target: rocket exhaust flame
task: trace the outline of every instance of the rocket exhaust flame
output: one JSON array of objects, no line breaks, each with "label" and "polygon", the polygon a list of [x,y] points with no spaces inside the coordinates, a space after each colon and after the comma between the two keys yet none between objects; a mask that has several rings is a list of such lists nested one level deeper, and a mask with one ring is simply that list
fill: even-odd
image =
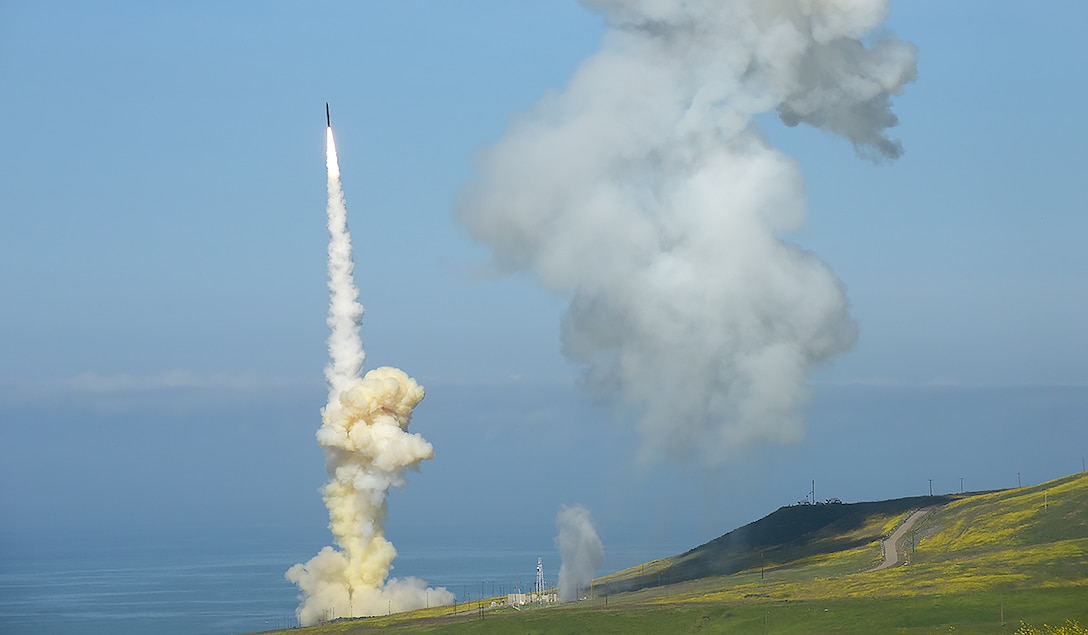
[{"label": "rocket exhaust flame", "polygon": [[434,456],[432,446],[419,435],[406,432],[413,409],[424,398],[424,389],[400,369],[385,367],[373,369],[360,378],[365,356],[358,329],[364,310],[358,301],[351,241],[333,133],[330,125],[326,130],[328,186],[328,284],[330,293],[328,350],[330,362],[324,371],[329,388],[328,402],[322,412],[322,424],[316,434],[319,445],[325,448],[329,480],[321,491],[330,515],[330,529],[340,550],[327,546],[306,563],[293,565],[284,575],[302,590],[297,615],[303,626],[334,617],[374,615],[423,607],[426,603],[443,604],[452,602],[454,596],[443,588],[428,589],[424,581],[412,578],[386,580],[397,551],[384,535],[388,491],[405,484],[405,471]]}]

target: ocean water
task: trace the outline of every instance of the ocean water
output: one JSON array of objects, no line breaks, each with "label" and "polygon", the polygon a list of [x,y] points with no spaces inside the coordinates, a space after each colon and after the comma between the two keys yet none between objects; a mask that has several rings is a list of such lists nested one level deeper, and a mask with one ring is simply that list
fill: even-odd
[{"label": "ocean water", "polygon": [[225,553],[215,550],[195,549],[181,546],[91,549],[82,554],[54,554],[43,552],[5,557],[0,564],[0,632],[31,635],[56,633],[119,634],[185,634],[241,633],[269,629],[292,622],[296,591],[282,576],[287,566],[285,554],[273,552]]},{"label": "ocean water", "polygon": [[[147,545],[90,545],[77,551],[41,549],[12,553],[6,548],[0,556],[0,634],[27,635],[78,633],[89,635],[220,635],[255,632],[296,625],[297,588],[283,578],[289,566],[308,558],[295,546],[267,542],[259,544],[235,543],[228,549],[219,541],[189,541]],[[400,545],[393,577],[421,576],[433,587],[445,586],[463,602],[531,587],[538,557],[543,558],[547,582],[555,583],[560,557],[554,550],[536,551],[514,548],[458,548]],[[678,551],[620,548],[608,553],[607,570],[613,571]]]}]

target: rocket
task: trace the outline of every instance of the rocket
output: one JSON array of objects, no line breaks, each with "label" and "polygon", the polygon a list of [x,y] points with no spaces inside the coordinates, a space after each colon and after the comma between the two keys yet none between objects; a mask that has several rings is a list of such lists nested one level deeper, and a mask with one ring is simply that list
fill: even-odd
[{"label": "rocket", "polygon": [[327,127],[331,127],[331,120],[329,112],[329,105],[330,104],[326,103],[326,109]]}]

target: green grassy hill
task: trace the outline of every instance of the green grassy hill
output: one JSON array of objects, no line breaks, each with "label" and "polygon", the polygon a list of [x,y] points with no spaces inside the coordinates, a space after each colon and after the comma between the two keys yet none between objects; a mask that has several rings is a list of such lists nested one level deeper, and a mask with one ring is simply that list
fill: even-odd
[{"label": "green grassy hill", "polygon": [[[385,617],[345,621],[300,631],[314,634],[391,632],[468,633],[772,633],[804,635],[823,634],[926,633],[991,634],[1016,632],[1021,623],[1060,625],[1071,619],[1088,625],[1088,475],[1078,474],[1031,487],[962,496],[922,497],[878,502],[787,507],[678,556],[662,559],[597,579],[591,600],[550,607],[507,608],[451,615],[450,606]],[[868,571],[881,560],[881,542],[917,508],[935,506],[903,540],[906,563],[878,571]]]}]

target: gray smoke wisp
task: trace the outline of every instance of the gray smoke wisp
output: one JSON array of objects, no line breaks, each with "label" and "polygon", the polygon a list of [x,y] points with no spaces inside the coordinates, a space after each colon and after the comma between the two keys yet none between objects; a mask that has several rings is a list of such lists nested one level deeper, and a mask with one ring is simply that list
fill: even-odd
[{"label": "gray smoke wisp", "polygon": [[588,389],[617,397],[637,414],[643,459],[669,458],[719,464],[752,441],[796,441],[803,433],[799,412],[807,397],[806,376],[816,365],[850,348],[857,337],[843,286],[817,256],[781,238],[802,226],[805,215],[803,179],[795,162],[767,143],[754,117],[775,112],[788,125],[807,123],[848,139],[860,155],[878,160],[894,160],[903,150],[886,132],[897,123],[890,101],[916,75],[915,47],[889,36],[870,42],[864,39],[883,23],[888,0],[582,0],[589,9],[600,12],[611,28],[600,50],[583,62],[563,92],[548,96],[512,123],[505,135],[482,155],[478,176],[467,189],[455,212],[474,240],[491,248],[495,265],[505,271],[530,271],[544,288],[571,299],[560,324],[563,354],[585,368]]},{"label": "gray smoke wisp", "polygon": [[577,600],[589,587],[596,573],[604,563],[604,551],[602,543],[595,530],[589,510],[580,505],[562,506],[557,516],[558,535],[556,540],[561,556],[561,566],[559,574],[558,590],[559,600],[565,602]]}]

